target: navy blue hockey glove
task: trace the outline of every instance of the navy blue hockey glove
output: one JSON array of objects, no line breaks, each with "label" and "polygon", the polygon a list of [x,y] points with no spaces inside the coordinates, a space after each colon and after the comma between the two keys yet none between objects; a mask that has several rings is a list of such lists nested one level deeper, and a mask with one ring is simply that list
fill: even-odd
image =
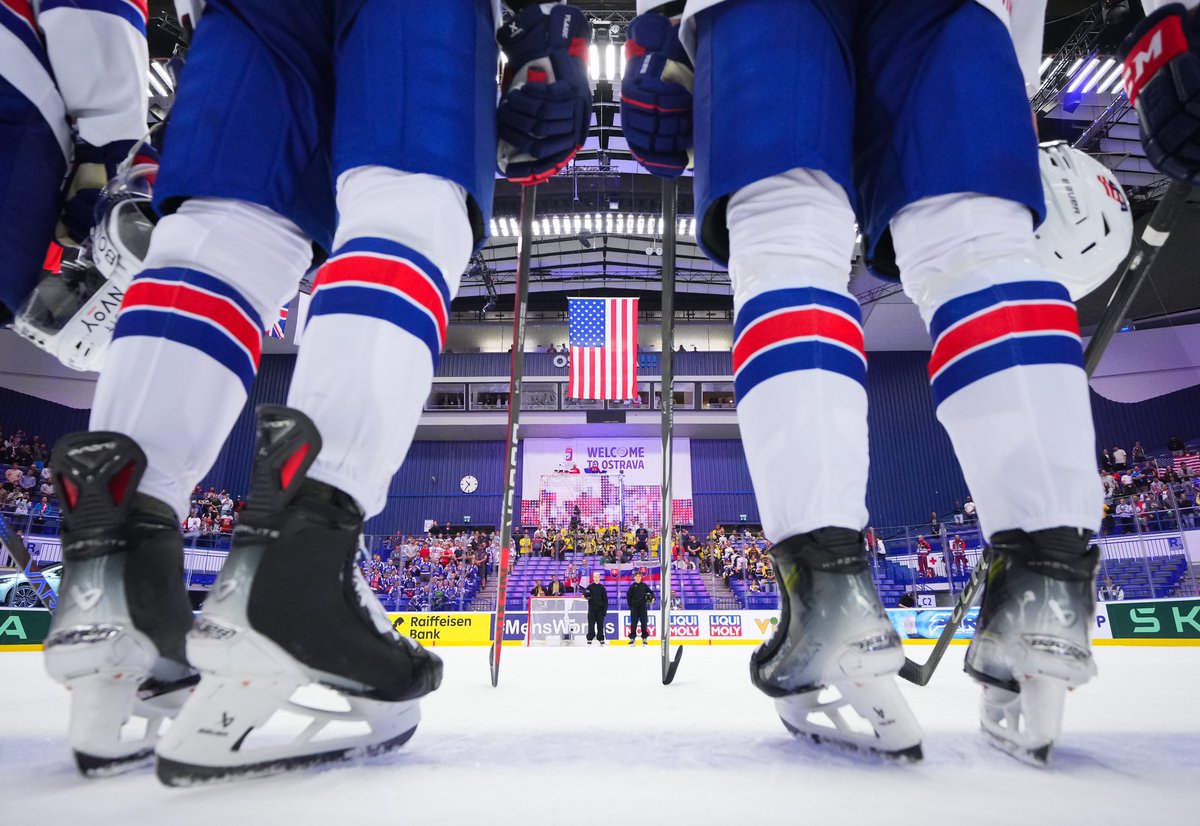
[{"label": "navy blue hockey glove", "polygon": [[148,142],[118,141],[97,147],[76,139],[72,168],[65,186],[65,199],[56,230],[56,241],[65,247],[78,246],[86,240],[98,219],[97,208],[102,191],[118,173],[120,167],[136,144],[139,154],[130,162],[134,165],[158,166],[158,154]]},{"label": "navy blue hockey glove", "polygon": [[693,66],[679,39],[677,26],[667,17],[653,12],[637,16],[628,28],[625,49],[626,64],[623,76],[621,110],[623,132],[633,154],[650,173],[667,178],[680,176],[688,166],[693,145]]},{"label": "navy blue hockey glove", "polygon": [[1122,46],[1124,58],[1123,84],[1130,102],[1138,111],[1142,141],[1149,160],[1159,170],[1175,179],[1200,185],[1200,15],[1188,12],[1181,4],[1171,4],[1146,17],[1126,39]]},{"label": "navy blue hockey glove", "polygon": [[588,132],[592,99],[587,70],[588,47],[591,41],[591,28],[584,14],[572,5],[556,5],[547,13],[540,4],[522,8],[498,33],[498,42],[508,60],[501,86],[502,94],[497,111],[498,145],[497,165],[499,172],[511,181],[528,185],[549,179],[567,164],[583,144]]}]

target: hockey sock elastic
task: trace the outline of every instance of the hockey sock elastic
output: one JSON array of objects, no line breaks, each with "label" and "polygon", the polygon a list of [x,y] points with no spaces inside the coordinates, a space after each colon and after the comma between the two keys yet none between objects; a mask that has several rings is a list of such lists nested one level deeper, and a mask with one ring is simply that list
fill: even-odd
[{"label": "hockey sock elastic", "polygon": [[362,167],[342,175],[338,189],[340,221],[333,255],[318,274],[288,403],[313,418],[325,444],[308,476],[350,493],[369,516],[383,509],[390,479],[404,459],[430,388],[436,362],[445,340],[448,310],[472,244],[464,196],[458,186],[433,176],[411,175],[379,167]]},{"label": "hockey sock elastic", "polygon": [[259,364],[264,323],[272,323],[291,296],[311,259],[310,243],[294,225],[265,208],[245,202],[195,198],[158,223],[143,270],[128,290],[117,322],[106,366],[99,379],[90,422],[92,430],[112,430],[132,437],[146,454],[149,463],[138,490],[169,504],[182,520],[191,490],[209,470],[243,406]]},{"label": "hockey sock elastic", "polygon": [[929,371],[937,415],[950,436],[979,513],[985,535],[1012,529],[1034,531],[1064,526],[1095,529],[1099,520],[1101,497],[1093,456],[1094,432],[1076,311],[1064,286],[1054,281],[1032,255],[1028,213],[1021,205],[982,196],[947,196],[920,202],[903,210],[891,224],[905,289],[922,313],[934,344]]},{"label": "hockey sock elastic", "polygon": [[740,430],[766,536],[775,541],[830,525],[860,530],[867,518],[865,496],[868,462],[867,429],[866,362],[859,306],[847,290],[848,266],[854,243],[853,216],[843,191],[820,173],[797,170],[743,188],[732,198],[728,212],[731,238],[730,269],[736,295],[733,361]]}]

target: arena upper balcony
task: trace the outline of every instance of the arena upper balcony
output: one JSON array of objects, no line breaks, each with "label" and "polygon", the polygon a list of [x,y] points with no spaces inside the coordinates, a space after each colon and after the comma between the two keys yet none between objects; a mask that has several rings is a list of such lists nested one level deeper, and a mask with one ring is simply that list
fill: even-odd
[{"label": "arena upper balcony", "polygon": [[[623,435],[657,435],[661,426],[661,352],[641,351],[638,355],[638,398],[626,401],[572,399],[568,395],[569,357],[563,346],[544,344],[542,351],[525,353],[525,379],[522,385],[522,434],[529,436],[553,436],[584,424],[619,426]],[[501,438],[508,419],[510,352],[463,353],[443,353],[420,423],[419,438],[455,440],[460,439]],[[679,435],[710,438],[735,438],[737,434],[731,352],[722,352],[685,350],[674,354],[674,384],[675,424]]]}]

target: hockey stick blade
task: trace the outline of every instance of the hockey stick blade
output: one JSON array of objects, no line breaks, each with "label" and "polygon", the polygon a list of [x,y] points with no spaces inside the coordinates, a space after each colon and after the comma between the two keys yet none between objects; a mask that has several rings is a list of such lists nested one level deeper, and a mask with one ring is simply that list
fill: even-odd
[{"label": "hockey stick blade", "polygon": [[[1167,241],[1192,187],[1187,183],[1175,181],[1171,184],[1153,212],[1139,240],[1126,261],[1105,311],[1089,344],[1084,357],[1085,369],[1089,378],[1093,375],[1107,346],[1121,325],[1160,251]],[[986,576],[988,563],[986,551],[981,557],[926,662],[920,665],[907,657],[900,673],[901,678],[918,685],[927,685],[963,619],[979,594]]]},{"label": "hockey stick blade", "polygon": [[673,681],[680,662],[683,651],[683,646],[677,646],[674,657],[668,663],[667,658],[668,654],[664,654],[664,669],[662,679],[663,685],[670,685]]},{"label": "hockey stick blade", "polygon": [[918,663],[907,657],[899,673],[902,678],[917,685],[927,685],[966,614],[973,605],[985,581],[989,565],[989,558],[986,550],[981,555],[948,620],[937,640],[929,657],[924,663]]}]

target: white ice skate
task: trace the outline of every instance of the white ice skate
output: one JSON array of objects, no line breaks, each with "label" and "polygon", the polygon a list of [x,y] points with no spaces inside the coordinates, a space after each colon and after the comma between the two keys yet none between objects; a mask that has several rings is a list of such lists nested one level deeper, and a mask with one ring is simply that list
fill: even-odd
[{"label": "white ice skate", "polygon": [[[274,774],[293,769],[385,752],[400,747],[413,735],[419,721],[418,698],[439,687],[442,662],[410,639],[397,635],[355,565],[363,514],[345,493],[303,476],[320,449],[320,436],[307,416],[286,408],[264,406],[259,409],[259,439],[251,493],[234,537],[233,549],[188,641],[188,654],[202,675],[198,688],[158,745],[157,775],[164,784],[178,786]],[[298,617],[293,600],[303,593],[306,614]]]},{"label": "white ice skate", "polygon": [[145,456],[133,441],[116,433],[81,433],[62,438],[51,458],[64,511],[63,550],[65,565],[58,603],[45,645],[46,671],[72,693],[68,739],[81,774],[91,777],[115,774],[148,762],[164,722],[175,715],[197,681],[184,656],[184,638],[193,620],[183,581],[182,538],[174,513],[165,504],[134,492],[145,468]]},{"label": "white ice skate", "polygon": [[756,686],[775,699],[776,710],[786,728],[815,742],[833,744],[847,749],[903,760],[921,760],[921,729],[900,693],[895,676],[905,660],[900,640],[883,609],[870,577],[860,536],[854,531],[830,528],[790,538],[774,546],[771,552],[781,584],[781,619],[774,636],[755,652],[751,662],[751,677]]},{"label": "white ice skate", "polygon": [[249,628],[234,626],[215,618],[200,618],[187,646],[203,675],[199,686],[158,747],[158,777],[168,785],[181,786],[235,778],[252,778],[315,765],[383,753],[400,747],[412,737],[420,720],[419,703],[376,700],[362,693],[365,687],[306,667],[267,637]]},{"label": "white ice skate", "polygon": [[975,636],[966,657],[965,670],[983,685],[980,712],[982,731],[994,745],[1033,765],[1044,765],[1061,732],[1066,692],[1090,680],[1097,673],[1087,638],[1094,611],[1094,578],[1099,551],[1088,551],[1088,533],[1065,528],[1031,533],[1008,531],[993,536],[993,558]]}]

